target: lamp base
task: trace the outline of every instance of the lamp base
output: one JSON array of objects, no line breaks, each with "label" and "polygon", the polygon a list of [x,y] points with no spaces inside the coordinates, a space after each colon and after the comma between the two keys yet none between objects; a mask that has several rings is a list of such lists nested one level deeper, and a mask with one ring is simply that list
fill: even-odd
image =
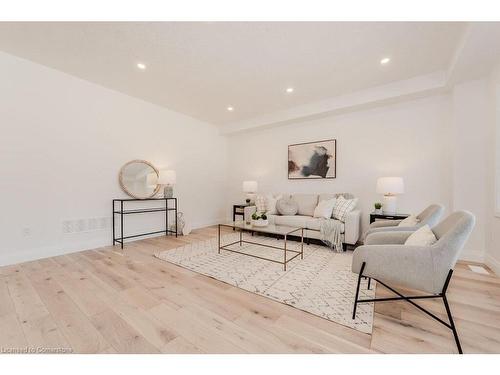
[{"label": "lamp base", "polygon": [[173,187],[171,186],[166,185],[164,188],[164,198],[172,198],[173,196]]},{"label": "lamp base", "polygon": [[247,193],[246,196],[246,200],[247,204],[254,204],[255,202],[256,194],[254,193]]},{"label": "lamp base", "polygon": [[383,211],[387,213],[395,214],[396,213],[397,205],[397,197],[394,195],[385,195],[384,198],[383,207]]}]

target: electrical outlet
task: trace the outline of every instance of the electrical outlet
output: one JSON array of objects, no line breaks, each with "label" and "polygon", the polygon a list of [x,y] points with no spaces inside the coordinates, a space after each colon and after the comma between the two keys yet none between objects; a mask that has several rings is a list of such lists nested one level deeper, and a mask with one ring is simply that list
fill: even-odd
[{"label": "electrical outlet", "polygon": [[76,223],[76,231],[79,232],[83,232],[87,230],[87,221],[84,219],[78,219]]},{"label": "electrical outlet", "polygon": [[62,221],[62,233],[67,234],[87,232],[92,232],[104,230],[111,228],[112,222],[112,217],[98,217],[96,218],[90,218],[80,219],[66,220]]},{"label": "electrical outlet", "polygon": [[105,217],[101,217],[100,219],[99,217],[99,229],[102,230],[106,229],[107,227],[107,221]]},{"label": "electrical outlet", "polygon": [[25,227],[22,229],[22,233],[23,237],[30,237],[31,235],[31,228],[29,227]]},{"label": "electrical outlet", "polygon": [[99,229],[98,224],[98,219],[96,218],[91,218],[89,219],[88,220],[88,230],[91,231],[95,231]]},{"label": "electrical outlet", "polygon": [[63,224],[62,231],[64,234],[69,234],[74,232],[73,226],[73,222],[70,220],[66,220],[62,222],[64,223]]}]

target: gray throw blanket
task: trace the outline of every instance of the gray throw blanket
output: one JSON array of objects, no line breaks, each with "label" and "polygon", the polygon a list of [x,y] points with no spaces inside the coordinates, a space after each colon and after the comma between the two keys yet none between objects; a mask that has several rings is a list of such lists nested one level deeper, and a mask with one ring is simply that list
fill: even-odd
[{"label": "gray throw blanket", "polygon": [[320,231],[321,239],[325,244],[334,250],[338,252],[343,252],[342,241],[342,237],[341,232],[342,222],[337,220],[331,219],[323,219],[320,226]]}]

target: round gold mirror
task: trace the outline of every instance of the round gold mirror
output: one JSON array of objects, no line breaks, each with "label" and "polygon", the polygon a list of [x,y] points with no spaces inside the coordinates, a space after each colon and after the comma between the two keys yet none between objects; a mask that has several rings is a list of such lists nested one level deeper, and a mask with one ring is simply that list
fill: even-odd
[{"label": "round gold mirror", "polygon": [[160,187],[158,184],[159,171],[149,162],[142,160],[134,160],[125,164],[121,169],[119,175],[119,183],[124,192],[130,196],[137,199],[146,199],[151,198],[158,193]]}]

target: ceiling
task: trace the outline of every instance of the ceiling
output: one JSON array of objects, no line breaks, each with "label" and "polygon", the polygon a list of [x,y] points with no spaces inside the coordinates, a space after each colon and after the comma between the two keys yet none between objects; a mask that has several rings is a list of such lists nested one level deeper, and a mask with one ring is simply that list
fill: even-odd
[{"label": "ceiling", "polygon": [[[10,23],[4,22],[0,24],[0,50],[65,72],[98,84],[217,125],[224,125],[257,117],[266,114],[384,84],[447,69],[465,27],[464,23],[440,22],[234,22],[227,23],[211,22],[79,22]],[[136,65],[139,61],[147,65],[147,70],[139,70]],[[385,65],[379,64],[383,57],[390,57],[391,61]],[[296,90],[291,95],[285,92],[286,87],[292,87]],[[235,107],[233,112],[226,111],[228,106]]]}]

